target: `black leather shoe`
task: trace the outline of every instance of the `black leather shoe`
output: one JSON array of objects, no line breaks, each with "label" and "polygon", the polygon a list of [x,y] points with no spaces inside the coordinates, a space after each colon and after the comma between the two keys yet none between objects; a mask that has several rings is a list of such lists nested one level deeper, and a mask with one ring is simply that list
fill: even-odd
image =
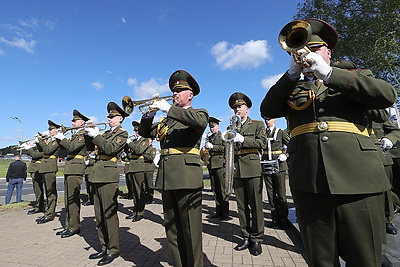
[{"label": "black leather shoe", "polygon": [[136,215],[132,218],[132,222],[136,222],[141,220],[145,217],[142,215]]},{"label": "black leather shoe", "polygon": [[27,214],[28,215],[37,214],[35,213],[39,213],[42,212],[38,209],[32,209],[28,211]]},{"label": "black leather shoe", "polygon": [[222,215],[218,218],[222,221],[227,221],[233,219],[228,215]]},{"label": "black leather shoe", "polygon": [[94,205],[89,201],[85,201],[87,202],[83,202],[82,204],[83,206],[87,206]]},{"label": "black leather shoe", "polygon": [[381,266],[384,267],[391,267],[393,266],[392,262],[388,259],[386,255],[382,255],[381,258],[381,262],[382,262]]},{"label": "black leather shoe", "polygon": [[55,235],[61,235],[65,234],[68,230],[69,229],[64,229],[55,233],[57,234]]},{"label": "black leather shoe", "polygon": [[54,218],[51,218],[45,217],[41,220],[37,221],[37,224],[43,224],[54,220]]},{"label": "black leather shoe", "polygon": [[132,220],[133,219],[135,215],[133,214],[131,215],[129,215],[124,218],[127,219],[131,219]]},{"label": "black leather shoe", "polygon": [[241,251],[247,249],[250,245],[250,244],[249,240],[246,240],[242,243],[244,244],[239,245],[239,243],[234,249],[237,251]]},{"label": "black leather shoe", "polygon": [[257,256],[261,254],[262,252],[262,250],[261,243],[257,241],[258,242],[251,242],[249,249],[250,254],[254,256]]},{"label": "black leather shoe", "polygon": [[80,233],[80,229],[76,229],[78,230],[74,230],[70,231],[72,230],[67,230],[63,235],[62,233],[61,238],[65,238],[70,237],[76,234],[79,234]]},{"label": "black leather shoe", "polygon": [[94,253],[89,256],[89,259],[98,259],[102,258],[106,255],[106,251],[101,251]]},{"label": "black leather shoe", "polygon": [[218,218],[222,215],[218,213],[213,213],[215,214],[210,215],[210,218]]},{"label": "black leather shoe", "polygon": [[386,233],[389,234],[395,235],[397,234],[397,230],[393,224],[391,223],[386,223]]},{"label": "black leather shoe", "polygon": [[98,263],[98,264],[96,265],[101,266],[111,263],[115,258],[119,257],[119,254],[106,254]]},{"label": "black leather shoe", "polygon": [[279,226],[279,222],[278,221],[272,220],[271,222],[267,223],[267,227],[269,228],[273,228]]},{"label": "black leather shoe", "polygon": [[36,219],[34,220],[37,222],[42,220],[46,217],[44,216],[42,216]]}]

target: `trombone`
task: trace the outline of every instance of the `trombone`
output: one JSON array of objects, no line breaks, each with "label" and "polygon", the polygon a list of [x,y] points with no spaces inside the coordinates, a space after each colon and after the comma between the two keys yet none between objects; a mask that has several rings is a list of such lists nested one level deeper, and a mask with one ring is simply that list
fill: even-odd
[{"label": "trombone", "polygon": [[311,26],[307,21],[303,20],[295,20],[288,23],[282,28],[278,37],[278,41],[281,47],[286,51],[291,54],[297,63],[304,68],[310,67],[312,63],[311,61],[302,57],[303,52],[298,51],[304,49],[306,53],[312,52],[307,45],[311,38],[312,34],[312,30]]},{"label": "trombone", "polygon": [[173,101],[174,97],[173,96],[155,97],[147,99],[134,101],[128,96],[124,96],[122,100],[122,105],[125,112],[131,115],[135,107],[138,107],[140,112],[144,114],[150,111],[154,111],[152,109],[148,108],[154,101],[158,101],[162,99],[163,99],[167,101]]}]

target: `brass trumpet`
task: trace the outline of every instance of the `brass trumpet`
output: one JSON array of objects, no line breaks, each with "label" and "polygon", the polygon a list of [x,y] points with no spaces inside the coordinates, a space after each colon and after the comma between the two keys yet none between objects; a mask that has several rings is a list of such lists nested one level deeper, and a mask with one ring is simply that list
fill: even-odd
[{"label": "brass trumpet", "polygon": [[130,96],[124,96],[122,100],[122,105],[125,112],[131,115],[135,107],[138,107],[140,112],[144,114],[150,111],[148,107],[155,101],[159,101],[159,100],[163,99],[167,101],[173,101],[174,97],[172,96],[156,97],[148,99],[140,100],[133,101]]},{"label": "brass trumpet", "polygon": [[295,20],[288,23],[282,28],[278,37],[278,41],[281,47],[292,55],[296,62],[304,68],[311,66],[311,62],[306,59],[301,57],[302,53],[299,52],[300,49],[304,49],[306,53],[312,52],[307,45],[311,38],[312,34],[312,30],[311,26],[307,21],[301,20]]},{"label": "brass trumpet", "polygon": [[61,128],[61,132],[64,134],[69,131],[76,130],[88,127],[94,127],[102,125],[101,129],[99,126],[99,130],[101,131],[105,131],[107,129],[108,123],[104,122],[101,123],[89,124],[88,124],[80,126],[72,127],[68,127],[62,126]]}]

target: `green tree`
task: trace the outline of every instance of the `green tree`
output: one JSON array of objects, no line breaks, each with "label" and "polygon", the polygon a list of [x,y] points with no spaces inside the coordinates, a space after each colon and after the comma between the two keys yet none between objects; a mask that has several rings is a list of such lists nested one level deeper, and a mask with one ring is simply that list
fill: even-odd
[{"label": "green tree", "polygon": [[337,46],[333,51],[333,58],[342,58],[350,60],[357,64],[358,68],[367,68],[372,70],[375,76],[388,81],[400,92],[400,0],[306,0],[298,5],[298,12],[295,16],[295,19],[317,18],[328,22],[336,29],[339,35],[339,42]]}]

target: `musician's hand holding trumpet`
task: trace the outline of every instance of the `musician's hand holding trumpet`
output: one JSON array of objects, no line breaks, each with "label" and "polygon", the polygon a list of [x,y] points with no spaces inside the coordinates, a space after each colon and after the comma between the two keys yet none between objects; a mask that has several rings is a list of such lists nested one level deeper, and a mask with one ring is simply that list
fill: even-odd
[{"label": "musician's hand holding trumpet", "polygon": [[300,73],[303,72],[307,76],[308,73],[313,73],[315,77],[322,80],[326,82],[333,68],[327,64],[323,57],[315,52],[300,51],[304,49],[302,49],[298,51],[301,55],[300,58],[302,63],[304,61],[309,62],[310,66],[303,68],[292,56],[290,59],[290,64],[288,72],[289,78],[292,80],[298,80],[300,77]]}]

